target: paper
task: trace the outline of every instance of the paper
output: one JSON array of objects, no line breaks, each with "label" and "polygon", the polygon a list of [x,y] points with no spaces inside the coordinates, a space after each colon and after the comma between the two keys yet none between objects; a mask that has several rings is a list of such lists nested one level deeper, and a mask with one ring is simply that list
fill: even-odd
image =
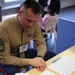
[{"label": "paper", "polygon": [[69,75],[73,72],[75,71],[75,60],[73,60],[67,57],[63,57],[59,59],[47,67],[53,70],[62,75]]},{"label": "paper", "polygon": [[24,73],[17,73],[14,75],[28,75],[30,74]]},{"label": "paper", "polygon": [[55,74],[47,70],[45,71],[41,74],[39,75],[55,75]]}]

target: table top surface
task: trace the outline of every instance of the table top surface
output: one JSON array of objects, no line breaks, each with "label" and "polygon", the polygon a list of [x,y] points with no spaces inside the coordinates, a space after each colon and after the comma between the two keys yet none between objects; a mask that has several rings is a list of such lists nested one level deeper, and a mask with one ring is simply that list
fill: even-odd
[{"label": "table top surface", "polygon": [[[51,62],[59,58],[60,57],[68,57],[74,60],[75,60],[75,46],[73,46],[68,49],[59,54],[52,58],[47,61],[46,62],[47,66],[49,66],[51,64],[53,63]],[[34,68],[26,73],[30,74],[28,75],[39,75],[43,72],[38,71],[36,68]],[[61,75],[56,72],[52,70],[47,67],[46,70],[47,70],[57,75]],[[74,72],[70,75],[75,75],[75,72]]]}]

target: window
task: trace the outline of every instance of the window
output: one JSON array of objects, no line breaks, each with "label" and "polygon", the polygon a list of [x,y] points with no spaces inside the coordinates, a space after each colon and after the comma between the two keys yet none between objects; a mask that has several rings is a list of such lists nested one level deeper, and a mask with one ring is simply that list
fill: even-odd
[{"label": "window", "polygon": [[2,15],[12,14],[17,12],[18,8],[19,8],[21,3],[26,0],[0,0],[0,4],[2,9]]},{"label": "window", "polygon": [[[26,0],[2,0],[2,4],[1,4],[3,8],[8,7],[13,7],[18,6],[24,1]],[[39,0],[35,0],[37,1]]]},{"label": "window", "polygon": [[2,8],[13,7],[19,6],[24,0],[2,0],[2,4],[1,2]]},{"label": "window", "polygon": [[11,2],[16,0],[3,0],[6,2]]},{"label": "window", "polygon": [[[0,2],[2,9],[2,15],[13,13],[15,13],[18,9],[19,6],[20,8],[21,3],[26,0],[0,0]],[[39,0],[35,0],[37,1]]]}]

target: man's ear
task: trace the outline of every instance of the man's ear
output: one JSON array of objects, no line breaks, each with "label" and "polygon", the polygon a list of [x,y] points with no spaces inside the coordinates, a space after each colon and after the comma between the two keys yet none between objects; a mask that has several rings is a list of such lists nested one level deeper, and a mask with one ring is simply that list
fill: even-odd
[{"label": "man's ear", "polygon": [[22,12],[22,10],[19,10],[18,13],[19,16],[21,16]]}]

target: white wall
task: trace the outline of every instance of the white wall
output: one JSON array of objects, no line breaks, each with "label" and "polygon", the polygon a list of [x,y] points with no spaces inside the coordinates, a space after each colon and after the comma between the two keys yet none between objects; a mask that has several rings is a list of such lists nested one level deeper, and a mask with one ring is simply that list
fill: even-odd
[{"label": "white wall", "polygon": [[75,5],[75,0],[61,0],[61,8],[67,7],[70,6]]}]

